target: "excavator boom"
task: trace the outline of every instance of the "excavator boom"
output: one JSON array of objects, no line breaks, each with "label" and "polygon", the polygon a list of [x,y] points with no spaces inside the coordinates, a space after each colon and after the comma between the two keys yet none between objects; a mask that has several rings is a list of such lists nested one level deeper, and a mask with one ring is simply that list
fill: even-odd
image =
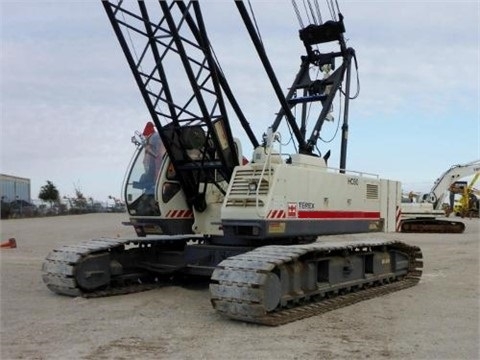
[{"label": "excavator boom", "polygon": [[[444,220],[437,218],[450,215],[454,208],[454,197],[457,192],[455,185],[458,184],[460,179],[473,175],[474,178],[480,174],[480,160],[476,160],[468,163],[453,165],[440,176],[435,182],[429,193],[425,194],[419,196],[419,202],[402,203],[402,220],[400,224],[400,232],[425,233],[463,233],[465,229],[465,224],[459,221],[448,220]],[[450,203],[446,211],[444,208],[444,203],[447,193],[450,193]],[[463,194],[463,187],[461,191]]]}]

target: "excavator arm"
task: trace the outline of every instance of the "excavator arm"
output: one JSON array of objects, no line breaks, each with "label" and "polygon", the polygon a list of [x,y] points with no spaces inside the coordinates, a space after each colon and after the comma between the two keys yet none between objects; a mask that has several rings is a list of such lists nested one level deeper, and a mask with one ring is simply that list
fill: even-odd
[{"label": "excavator arm", "polygon": [[454,165],[444,172],[435,182],[432,188],[429,193],[422,196],[422,202],[431,202],[436,210],[441,209],[447,192],[452,184],[459,180],[468,176],[474,175],[480,172],[480,160],[476,160],[465,164],[460,164]]}]

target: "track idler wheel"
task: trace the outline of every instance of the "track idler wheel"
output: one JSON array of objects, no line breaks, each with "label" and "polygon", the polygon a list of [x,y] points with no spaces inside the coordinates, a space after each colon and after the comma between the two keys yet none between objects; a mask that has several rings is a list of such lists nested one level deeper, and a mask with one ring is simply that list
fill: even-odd
[{"label": "track idler wheel", "polygon": [[92,291],[107,285],[109,284],[111,279],[110,260],[109,253],[105,254],[95,254],[85,257],[82,261],[78,263],[75,269],[75,278],[79,287],[87,291]]},{"label": "track idler wheel", "polygon": [[268,312],[276,309],[280,302],[281,294],[281,284],[280,280],[276,274],[272,273],[268,273],[265,281],[263,285],[265,297],[263,299],[264,304],[265,308]]}]

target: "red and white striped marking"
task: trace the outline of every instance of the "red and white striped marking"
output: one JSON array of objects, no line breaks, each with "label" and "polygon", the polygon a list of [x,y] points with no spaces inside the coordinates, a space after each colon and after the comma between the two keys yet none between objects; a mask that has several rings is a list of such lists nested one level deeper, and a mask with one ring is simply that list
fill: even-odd
[{"label": "red and white striped marking", "polygon": [[283,210],[270,210],[267,216],[267,218],[271,218],[275,219],[286,218],[286,212]]},{"label": "red and white striped marking", "polygon": [[396,208],[396,232],[401,232],[401,214],[402,216],[401,208],[402,207],[398,206]]},{"label": "red and white striped marking", "polygon": [[189,218],[193,218],[193,211],[189,209],[185,209],[181,210],[169,210],[165,216],[167,218],[180,218],[184,219]]}]

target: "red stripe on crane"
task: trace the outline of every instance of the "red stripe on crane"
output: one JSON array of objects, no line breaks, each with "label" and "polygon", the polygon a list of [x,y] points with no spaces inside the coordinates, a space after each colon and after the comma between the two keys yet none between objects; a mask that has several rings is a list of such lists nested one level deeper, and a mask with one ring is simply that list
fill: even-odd
[{"label": "red stripe on crane", "polygon": [[303,219],[380,219],[380,212],[376,211],[306,211],[298,210],[298,218]]}]

